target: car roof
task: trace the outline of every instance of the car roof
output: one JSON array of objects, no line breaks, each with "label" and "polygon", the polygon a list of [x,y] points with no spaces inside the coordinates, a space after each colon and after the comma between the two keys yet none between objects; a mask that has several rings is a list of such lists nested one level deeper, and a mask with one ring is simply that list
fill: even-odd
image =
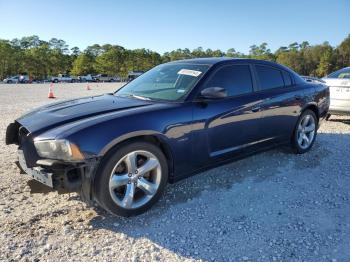
[{"label": "car roof", "polygon": [[270,61],[254,59],[244,58],[221,57],[220,57],[210,57],[206,58],[195,58],[191,59],[177,60],[169,62],[170,63],[182,63],[201,64],[214,65],[219,63],[232,62],[245,62],[250,63],[254,62],[257,63],[275,65],[280,65],[278,64]]},{"label": "car roof", "polygon": [[254,63],[259,64],[276,67],[282,70],[286,71],[290,73],[295,76],[294,77],[296,82],[305,82],[305,80],[301,78],[298,74],[289,68],[283,65],[270,61],[255,59],[243,58],[221,57],[212,57],[208,58],[197,58],[191,59],[177,60],[169,62],[168,64],[174,64],[178,63],[185,64],[183,63],[193,64],[203,64],[213,66],[221,64],[226,64],[231,62],[244,63]]}]

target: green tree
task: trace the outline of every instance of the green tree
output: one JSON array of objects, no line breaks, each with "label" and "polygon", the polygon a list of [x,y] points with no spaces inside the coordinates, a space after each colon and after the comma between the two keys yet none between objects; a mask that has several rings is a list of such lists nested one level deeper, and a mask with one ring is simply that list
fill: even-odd
[{"label": "green tree", "polygon": [[51,51],[47,43],[44,43],[39,46],[26,49],[24,52],[23,63],[23,71],[31,76],[31,77],[36,78],[43,78],[49,75],[51,65],[50,64],[50,59]]},{"label": "green tree", "polygon": [[121,75],[119,74],[125,75],[126,70],[125,63],[126,55],[126,51],[123,47],[117,46],[112,46],[112,47],[108,49],[108,50],[97,56],[95,66],[95,68],[97,72],[103,73],[111,75]]},{"label": "green tree", "polygon": [[78,47],[74,47],[70,49],[71,51],[71,56],[75,58],[79,56],[81,53],[80,49]]},{"label": "green tree", "polygon": [[320,61],[316,70],[316,72],[317,76],[321,77],[325,76],[331,72],[332,66],[332,52],[329,48],[328,50],[324,51],[321,56]]},{"label": "green tree", "polygon": [[267,43],[263,43],[259,45],[261,46],[251,45],[250,48],[249,54],[251,58],[258,59],[274,61],[275,59],[274,55],[272,54],[270,49],[267,48]]},{"label": "green tree", "polygon": [[336,63],[339,68],[347,67],[350,66],[350,34],[349,34],[346,39],[344,39],[340,45],[336,48],[336,53],[337,57],[336,59]]},{"label": "green tree", "polygon": [[17,58],[18,56],[17,52],[20,52],[17,48],[12,46],[10,42],[6,40],[0,40],[0,80],[1,80],[10,75],[16,74],[19,73],[20,67],[16,61],[18,59],[14,59],[15,57]]},{"label": "green tree", "polygon": [[295,71],[299,73],[302,73],[302,69],[303,69],[301,65],[303,59],[300,53],[301,52],[299,52],[295,50],[290,50],[292,51],[280,52],[278,55],[276,59],[277,62],[286,66],[289,67]]},{"label": "green tree", "polygon": [[80,75],[84,75],[88,74],[95,73],[94,66],[94,58],[90,55],[85,53],[81,53],[74,61],[72,67],[71,71],[70,71],[72,75],[76,75],[76,76]]},{"label": "green tree", "polygon": [[11,75],[26,73],[33,77],[45,77],[70,72],[77,75],[96,72],[114,75],[126,76],[129,70],[140,70],[145,71],[161,63],[170,61],[200,57],[219,57],[223,56],[236,57],[246,57],[266,60],[275,61],[290,67],[302,75],[309,75],[322,76],[343,67],[350,66],[350,35],[341,42],[335,49],[327,42],[317,45],[311,45],[306,40],[299,44],[294,42],[287,46],[281,46],[273,54],[266,43],[251,46],[248,54],[239,53],[233,47],[223,53],[220,49],[214,50],[209,48],[205,50],[201,47],[191,50],[187,48],[183,49],[178,49],[167,52],[162,55],[156,52],[142,48],[133,50],[129,50],[117,45],[106,44],[102,45],[96,44],[89,46],[81,53],[78,47],[69,48],[65,41],[57,38],[53,38],[48,41],[41,40],[38,36],[33,35],[9,40],[0,40],[0,78],[4,78]]},{"label": "green tree", "polygon": [[100,45],[96,44],[95,44],[91,46],[89,46],[83,51],[86,53],[94,57],[96,57],[101,54],[102,54],[103,50]]}]

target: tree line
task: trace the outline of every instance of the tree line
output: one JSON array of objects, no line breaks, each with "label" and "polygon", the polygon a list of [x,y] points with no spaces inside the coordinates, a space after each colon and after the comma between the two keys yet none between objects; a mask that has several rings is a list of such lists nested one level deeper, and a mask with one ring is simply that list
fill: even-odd
[{"label": "tree line", "polygon": [[103,45],[94,44],[82,51],[77,47],[70,48],[64,40],[53,38],[48,41],[41,40],[38,36],[31,36],[10,40],[0,40],[0,80],[10,75],[27,74],[32,78],[42,79],[62,73],[68,73],[76,76],[80,75],[100,73],[125,77],[129,71],[145,71],[161,63],[182,59],[205,57],[222,57],[253,58],[273,61],[288,66],[300,74],[321,77],[326,75],[333,71],[350,65],[350,33],[338,46],[334,47],[327,42],[311,46],[307,41],[300,43],[295,42],[279,48],[274,52],[269,49],[267,43],[251,46],[248,54],[241,53],[232,48],[226,51],[198,48],[191,50],[186,48],[160,54],[145,48],[130,50],[118,45],[107,44]]}]

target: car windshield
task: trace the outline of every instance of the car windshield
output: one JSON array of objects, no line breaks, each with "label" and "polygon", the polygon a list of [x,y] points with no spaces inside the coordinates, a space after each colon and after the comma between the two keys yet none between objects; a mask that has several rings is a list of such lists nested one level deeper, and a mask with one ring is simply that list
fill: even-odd
[{"label": "car windshield", "polygon": [[350,67],[348,68],[344,68],[332,73],[331,74],[326,77],[328,78],[338,78],[345,79],[343,78],[349,79],[350,77]]},{"label": "car windshield", "polygon": [[170,64],[163,64],[155,67],[132,81],[116,92],[116,96],[130,96],[142,99],[175,101],[182,99],[186,95],[205,73],[209,69],[209,65],[172,63]]}]

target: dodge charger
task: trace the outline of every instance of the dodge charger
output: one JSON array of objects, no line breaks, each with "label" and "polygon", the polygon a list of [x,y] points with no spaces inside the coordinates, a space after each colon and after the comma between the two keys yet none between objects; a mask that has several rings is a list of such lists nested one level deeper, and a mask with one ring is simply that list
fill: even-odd
[{"label": "dodge charger", "polygon": [[83,200],[89,203],[96,203],[104,209],[115,215],[124,216],[136,215],[146,211],[159,200],[167,184],[233,160],[281,145],[290,145],[296,154],[306,153],[314,144],[319,124],[327,115],[330,101],[328,87],[320,83],[308,83],[287,67],[272,62],[249,59],[211,58],[202,58],[177,61],[164,64],[155,67],[113,93],[54,103],[36,109],[17,119],[7,127],[6,144],[18,144],[18,159],[17,164],[21,171],[46,186],[61,193],[78,192]]}]

